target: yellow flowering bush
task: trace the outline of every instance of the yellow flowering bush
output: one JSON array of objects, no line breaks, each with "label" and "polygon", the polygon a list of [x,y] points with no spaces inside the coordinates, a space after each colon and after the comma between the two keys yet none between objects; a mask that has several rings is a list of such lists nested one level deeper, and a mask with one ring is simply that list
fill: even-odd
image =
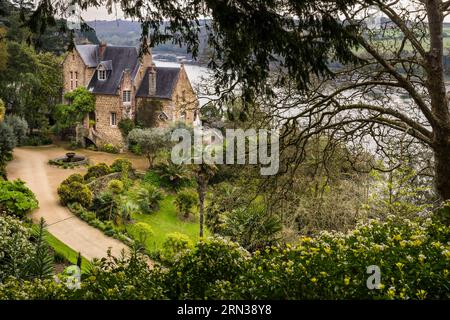
[{"label": "yellow flowering bush", "polygon": [[[49,298],[68,299],[230,299],[450,299],[450,227],[430,219],[413,221],[403,218],[388,217],[384,222],[375,220],[360,224],[354,230],[347,233],[323,232],[316,237],[303,237],[295,245],[273,246],[250,253],[233,242],[218,238],[213,238],[197,243],[192,249],[181,252],[174,264],[163,268],[156,266],[151,270],[146,261],[137,255],[120,259],[103,259],[83,278],[80,290],[70,290],[49,280],[36,280],[23,282],[19,279],[9,279],[0,284],[0,299],[45,299]],[[370,278],[380,270],[378,283]]]},{"label": "yellow flowering bush", "polygon": [[[254,255],[247,263],[246,271],[237,282],[228,285],[219,282],[216,292],[221,293],[215,298],[258,299],[450,299],[450,279],[448,270],[450,266],[450,228],[431,219],[414,221],[390,216],[384,222],[375,220],[359,224],[356,229],[346,234],[341,233],[323,232],[317,238],[303,237],[296,246],[273,247]],[[373,265],[380,267],[380,283],[377,289],[368,289],[367,282],[372,273],[367,273],[367,268]]]}]

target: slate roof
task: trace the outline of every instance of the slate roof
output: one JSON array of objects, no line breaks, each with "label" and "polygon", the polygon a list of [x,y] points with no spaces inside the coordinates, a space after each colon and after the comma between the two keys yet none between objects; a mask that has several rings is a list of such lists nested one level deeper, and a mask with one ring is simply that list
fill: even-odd
[{"label": "slate roof", "polygon": [[[137,64],[139,64],[137,48],[133,47],[107,46],[102,57],[101,58],[103,62],[108,64],[108,69],[113,69],[107,71],[107,79],[103,81],[98,80],[98,76],[96,71],[87,87],[90,92],[101,94],[116,94],[122,78],[123,72],[127,69],[131,72],[135,70]],[[112,61],[111,65],[108,61]]]},{"label": "slate roof", "polygon": [[98,45],[76,45],[76,48],[80,55],[84,63],[89,67],[96,67],[98,64],[99,57],[98,56]]},{"label": "slate roof", "polygon": [[153,97],[149,95],[149,75],[148,68],[146,71],[140,87],[139,88],[136,95],[138,97],[150,97],[166,99],[172,99],[172,94],[174,89],[180,72],[180,68],[168,67],[156,67],[156,93]]},{"label": "slate roof", "polygon": [[106,61],[102,61],[99,63],[99,67],[101,65],[103,66],[105,70],[107,70],[111,71],[112,69],[112,61],[110,60]]},{"label": "slate roof", "polygon": [[[86,89],[94,93],[116,95],[124,72],[127,68],[131,73],[131,77],[134,79],[139,69],[139,61],[138,52],[135,47],[115,46],[106,46],[103,56],[99,57],[98,45],[77,45],[76,48],[84,62],[87,66],[97,68],[101,63],[107,71],[107,77],[105,81],[98,80],[98,75],[96,70]],[[168,67],[156,67],[156,94],[151,97],[163,99],[171,99],[180,72],[180,68]],[[138,97],[149,97],[149,74],[148,67],[136,95]]]}]

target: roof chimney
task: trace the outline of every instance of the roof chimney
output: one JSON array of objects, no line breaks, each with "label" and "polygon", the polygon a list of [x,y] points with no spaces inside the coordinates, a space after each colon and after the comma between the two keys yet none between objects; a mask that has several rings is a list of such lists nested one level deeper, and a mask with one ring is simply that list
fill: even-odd
[{"label": "roof chimney", "polygon": [[107,43],[105,41],[101,41],[100,45],[99,46],[99,56],[100,60],[103,58],[104,52],[107,46]]},{"label": "roof chimney", "polygon": [[155,96],[156,94],[156,67],[154,63],[152,63],[152,64],[149,68],[149,96]]},{"label": "roof chimney", "polygon": [[151,48],[148,48],[148,51],[145,52],[142,57],[142,61],[143,69],[150,68],[153,64]]}]

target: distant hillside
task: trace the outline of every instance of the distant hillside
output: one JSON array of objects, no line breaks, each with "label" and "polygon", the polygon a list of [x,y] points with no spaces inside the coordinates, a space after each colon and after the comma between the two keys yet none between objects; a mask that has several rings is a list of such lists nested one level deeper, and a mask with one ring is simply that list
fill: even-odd
[{"label": "distant hillside", "polygon": [[[94,29],[99,40],[107,42],[108,44],[117,45],[138,46],[141,33],[141,28],[139,22],[124,20],[106,21],[103,20],[99,21],[86,21],[87,25]],[[164,56],[166,59],[170,59],[170,54],[172,57],[179,56],[185,56],[187,60],[193,58],[187,53],[187,49],[185,46],[179,47],[181,46],[168,42],[168,43],[161,44],[153,48],[153,52],[160,55],[160,57]],[[199,60],[201,61],[203,56],[207,51],[207,39],[206,32],[201,32],[200,37]],[[203,26],[202,30],[205,30]]]},{"label": "distant hillside", "polygon": [[[10,41],[21,42],[26,41],[33,44],[37,51],[42,51],[51,52],[59,55],[65,53],[71,41],[70,36],[66,27],[66,21],[61,19],[55,20],[55,25],[48,25],[44,33],[38,35],[32,34],[28,28],[24,26],[21,17],[23,15],[28,18],[33,13],[33,7],[31,3],[24,5],[21,9],[8,1],[0,0],[0,26],[7,30],[6,38]],[[83,24],[81,30],[77,30],[74,35],[74,39],[76,43],[99,43],[94,30],[86,24]]]}]

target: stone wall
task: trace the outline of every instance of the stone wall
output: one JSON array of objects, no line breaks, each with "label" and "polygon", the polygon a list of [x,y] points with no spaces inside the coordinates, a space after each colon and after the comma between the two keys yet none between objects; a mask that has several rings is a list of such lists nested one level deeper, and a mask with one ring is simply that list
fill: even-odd
[{"label": "stone wall", "polygon": [[[78,52],[75,49],[68,53],[63,62],[63,94],[71,91],[77,87],[81,87],[82,86],[86,87],[91,79],[94,72],[96,68],[87,68]],[[73,87],[71,87],[71,82],[70,71],[73,75],[72,83],[73,81]],[[78,76],[78,79],[76,79],[76,72]]]},{"label": "stone wall", "polygon": [[84,86],[87,87],[94,74],[96,70],[96,68],[86,68],[85,71],[85,81]]},{"label": "stone wall", "polygon": [[189,80],[185,70],[183,66],[181,68],[179,77],[172,97],[174,108],[173,116],[175,121],[179,121],[182,112],[186,112],[186,118],[185,122],[191,124],[195,119],[195,115],[198,111],[198,100]]},{"label": "stone wall", "polygon": [[[124,141],[120,129],[118,128],[118,124],[122,118],[122,106],[121,99],[119,95],[96,95],[96,121],[95,130],[100,135],[101,141],[98,146],[100,146],[103,144],[110,143],[114,145],[119,147],[123,147]],[[112,112],[116,113],[116,125],[114,126],[111,125],[111,114]]]},{"label": "stone wall", "polygon": [[[133,80],[131,77],[131,73],[128,69],[126,72],[124,72],[122,80],[119,91],[120,101],[123,107],[123,117],[127,117],[133,119],[134,119],[135,111],[135,100],[136,90],[134,85]],[[123,90],[127,90],[131,91],[131,103],[127,104],[126,105],[123,101]]]},{"label": "stone wall", "polygon": [[[144,126],[149,127],[155,126],[162,127],[166,127],[177,121],[181,121],[182,112],[186,112],[185,122],[188,124],[192,124],[195,119],[195,115],[198,111],[198,100],[185,71],[183,66],[180,71],[180,74],[171,99],[139,98],[136,99],[136,122]],[[168,121],[161,121],[158,117],[162,110],[168,117]]]}]

